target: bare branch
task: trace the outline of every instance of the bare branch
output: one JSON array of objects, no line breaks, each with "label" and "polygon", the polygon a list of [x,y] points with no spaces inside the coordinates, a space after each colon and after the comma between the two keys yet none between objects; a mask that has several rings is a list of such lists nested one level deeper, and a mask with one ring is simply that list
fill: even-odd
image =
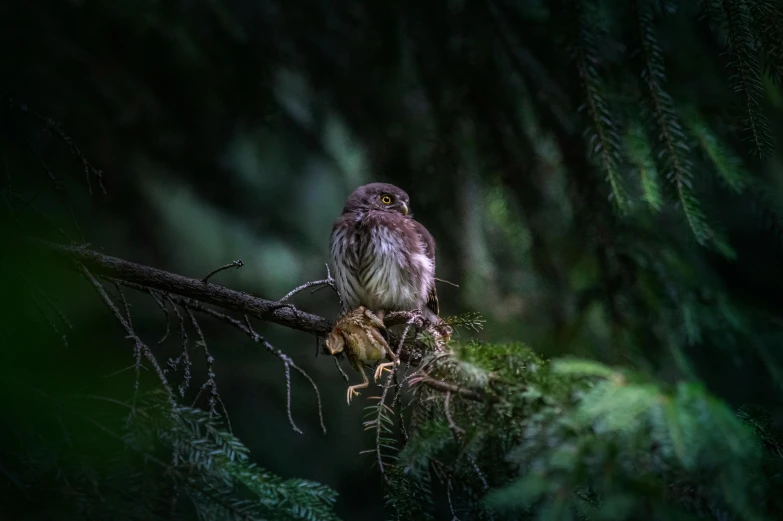
[{"label": "bare branch", "polygon": [[48,217],[42,212],[36,206],[32,204],[39,195],[45,191],[44,188],[31,197],[26,199],[21,195],[9,189],[3,190],[3,192],[22,202],[20,209],[19,207],[15,212],[10,202],[6,198],[6,202],[18,226],[19,222],[19,219],[25,211],[29,208],[48,226],[60,234],[67,241],[72,244],[77,244],[62,228],[58,226]]},{"label": "bare branch", "polygon": [[454,287],[458,288],[460,287],[458,284],[442,279],[435,277],[434,280],[440,282],[448,284]]},{"label": "bare branch", "polygon": [[166,321],[166,330],[163,337],[156,343],[161,344],[168,338],[170,332],[170,315],[166,306],[165,302],[153,291],[148,289],[147,292],[160,308],[164,313]]},{"label": "bare branch", "polygon": [[115,287],[122,301],[126,316],[126,319],[131,328],[133,327],[131,315],[130,308],[129,304],[120,285],[116,282],[114,282]]},{"label": "bare branch", "polygon": [[152,366],[155,370],[162,384],[168,393],[172,407],[176,407],[176,400],[166,377],[156,358],[147,345],[142,342],[140,338],[136,335],[132,327],[122,316],[118,308],[111,299],[103,286],[93,274],[83,265],[78,267],[82,273],[94,287],[106,305],[107,305],[127,334],[127,338],[133,340],[135,348],[139,350],[149,361]]},{"label": "bare branch", "polygon": [[453,504],[451,496],[452,483],[451,479],[448,479],[446,485],[447,498],[450,511],[452,515],[452,521],[460,521],[456,514]]},{"label": "bare branch", "polygon": [[465,430],[456,425],[456,424],[453,420],[450,409],[450,405],[451,391],[446,391],[444,399],[444,410],[447,421],[449,426],[452,431],[461,433],[465,433]]},{"label": "bare branch", "polygon": [[46,173],[52,183],[54,191],[59,193],[64,192],[64,189],[51,170],[48,166],[43,160],[37,150],[29,141],[25,140],[25,142],[32,152]]},{"label": "bare branch", "polygon": [[74,144],[72,140],[62,129],[59,124],[50,118],[44,116],[31,109],[26,105],[17,101],[6,94],[5,96],[9,106],[17,109],[23,112],[31,114],[45,124],[45,131],[54,135],[67,145],[72,154],[81,162],[85,172],[89,193],[92,195],[91,176],[95,176],[104,195],[107,193],[103,182],[103,173],[92,165],[78,147]]},{"label": "bare branch", "polygon": [[23,275],[27,281],[33,285],[37,294],[46,301],[49,306],[58,316],[65,326],[73,330],[73,326],[65,315],[59,308],[52,298],[49,297],[37,284],[33,282],[28,278]]},{"label": "bare branch", "polygon": [[346,382],[349,381],[349,378],[342,368],[339,363],[339,360],[337,356],[333,356],[334,361],[337,368],[340,373],[343,377]]},{"label": "bare branch", "polygon": [[284,364],[286,381],[287,399],[287,413],[289,421],[294,431],[300,434],[304,434],[295,424],[292,416],[291,407],[291,392],[290,371],[290,367],[288,363]]},{"label": "bare branch", "polygon": [[[319,414],[322,418],[321,400],[317,387],[309,376],[281,351],[270,344],[247,325],[236,319],[206,306],[212,305],[305,332],[322,335],[331,331],[333,322],[323,317],[302,311],[290,304],[259,298],[249,294],[165,271],[105,255],[82,246],[72,246],[37,240],[27,240],[25,244],[43,250],[65,266],[72,267],[75,260],[80,272],[89,274],[88,279],[98,284],[99,292],[129,334],[129,338],[135,339],[131,324],[124,318],[95,276],[100,276],[153,295],[157,292],[169,300],[180,321],[180,335],[183,340],[183,353],[176,361],[170,361],[168,365],[176,367],[180,361],[185,361],[185,381],[178,391],[183,394],[190,377],[189,359],[187,353],[187,334],[185,330],[184,321],[175,304],[209,315],[232,324],[305,377],[312,385],[319,403]],[[424,329],[426,325],[420,314],[413,312],[394,312],[386,315],[384,321],[387,326],[402,324],[406,326],[393,357],[414,366],[419,365],[428,346],[417,342],[404,346],[410,328]],[[411,379],[410,384],[420,383],[442,392],[447,392],[474,400],[492,399],[491,395],[486,395],[473,390],[431,378],[426,375],[416,375],[415,381]],[[148,347],[139,340],[141,354],[148,358],[153,355]],[[155,361],[153,367],[167,386],[165,374]],[[392,381],[399,366],[395,365],[388,381]],[[384,386],[384,400],[389,387]],[[332,281],[330,273],[326,283]]]},{"label": "bare branch", "polygon": [[259,298],[246,293],[211,284],[205,284],[200,280],[186,277],[106,255],[78,246],[69,246],[43,241],[29,241],[28,243],[42,248],[70,266],[74,260],[88,267],[96,276],[105,277],[138,284],[147,288],[191,298],[201,302],[248,314],[252,316],[298,330],[320,334],[326,334],[331,330],[332,322],[322,317],[301,311],[293,306]]},{"label": "bare branch", "polygon": [[214,270],[202,279],[201,279],[203,283],[208,284],[208,279],[219,272],[232,268],[240,268],[244,266],[242,259],[238,259],[230,263],[220,267]]},{"label": "bare branch", "polygon": [[169,359],[168,365],[172,370],[176,370],[182,361],[184,368],[183,373],[183,380],[178,389],[181,397],[184,397],[186,391],[189,386],[191,378],[191,368],[192,364],[189,356],[188,341],[188,337],[184,319],[182,315],[174,302],[171,296],[166,296],[179,320],[180,326],[180,337],[182,340],[182,353],[175,359]]},{"label": "bare branch", "polygon": [[328,278],[316,281],[311,281],[299,286],[291,291],[277,302],[284,302],[296,294],[303,290],[312,287],[316,287],[309,293],[312,294],[325,287],[331,287],[337,295],[340,302],[341,309],[343,306],[342,298],[338,290],[335,282],[331,275],[331,273],[328,264],[326,264],[327,277]]},{"label": "bare branch", "polygon": [[279,300],[279,302],[283,302],[287,300],[297,293],[305,289],[315,286],[325,286],[329,284],[329,281],[326,279],[322,279],[324,280],[311,281],[301,285],[291,291]]},{"label": "bare branch", "polygon": [[443,392],[448,392],[469,399],[477,401],[483,401],[487,399],[491,399],[491,396],[483,394],[474,390],[432,378],[425,374],[425,375],[409,379],[409,385],[413,386],[418,384],[422,384],[435,390]]},{"label": "bare branch", "polygon": [[61,332],[54,321],[48,316],[42,307],[39,303],[35,293],[31,291],[30,295],[34,305],[43,320],[47,322],[54,332],[54,333],[60,337],[63,343],[65,348],[69,347],[68,343],[67,336],[65,332]]},{"label": "bare branch", "polygon": [[[214,357],[210,354],[205,337],[197,320],[191,309],[186,308],[188,314],[191,320],[191,323],[196,331],[200,339],[199,343],[204,350],[206,363],[208,380],[203,384],[202,388],[208,388],[210,392],[209,405],[211,415],[217,414],[216,407],[218,396],[216,377],[213,367],[214,361]],[[225,414],[228,419],[228,413],[224,410]]]},{"label": "bare branch", "polygon": [[[392,383],[395,379],[398,363],[393,363],[390,374],[385,381],[378,409],[378,413],[375,421],[376,435],[376,451],[380,472],[385,476],[385,469],[382,461],[380,440],[381,430],[381,419],[383,408],[386,407],[385,400]],[[401,351],[410,328],[414,322],[421,319],[420,312],[410,313],[410,314],[394,355],[394,362],[399,361]]]},{"label": "bare branch", "polygon": [[[188,299],[189,305],[196,301],[235,311],[301,331],[321,335],[329,334],[334,323],[323,317],[302,311],[291,304],[279,301],[272,301],[214,284],[205,284],[201,281],[99,253],[82,246],[64,245],[41,240],[29,239],[24,244],[43,250],[65,266],[71,267],[75,261],[87,267],[97,276],[119,280],[124,284],[146,292],[155,291]],[[398,353],[401,360],[417,367],[427,346],[416,344],[410,349],[404,349]],[[384,322],[388,327],[400,324],[407,324],[414,314],[407,312],[394,312],[386,315]],[[419,329],[424,328],[424,320],[417,314],[410,324]]]}]

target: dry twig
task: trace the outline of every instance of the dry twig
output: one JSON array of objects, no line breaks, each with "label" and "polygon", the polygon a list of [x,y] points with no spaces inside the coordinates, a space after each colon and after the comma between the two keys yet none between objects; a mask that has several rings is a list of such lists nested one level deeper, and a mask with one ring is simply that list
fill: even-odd
[{"label": "dry twig", "polygon": [[172,407],[176,407],[176,402],[173,392],[163,371],[149,347],[138,337],[133,329],[132,325],[125,320],[117,307],[111,299],[103,286],[97,278],[83,265],[78,267],[82,273],[94,287],[104,302],[114,315],[127,334],[126,338],[133,340],[135,348],[146,357],[156,372],[161,383],[168,393]]},{"label": "dry twig", "polygon": [[203,283],[208,284],[208,279],[214,275],[218,273],[227,269],[234,268],[240,268],[244,266],[244,262],[240,259],[235,260],[230,263],[220,267],[212,271],[208,275],[201,279]]}]

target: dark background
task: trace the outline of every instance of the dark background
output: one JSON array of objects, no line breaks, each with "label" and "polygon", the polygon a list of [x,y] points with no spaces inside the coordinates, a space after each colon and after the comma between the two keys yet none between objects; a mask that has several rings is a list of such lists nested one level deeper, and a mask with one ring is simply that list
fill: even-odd
[{"label": "dark background", "polygon": [[[620,161],[635,206],[622,219],[613,211],[606,177],[591,157],[578,67],[570,58],[572,12],[544,2],[430,1],[389,4],[343,1],[148,1],[9,2],[0,7],[0,88],[8,94],[2,105],[3,202],[37,223],[42,213],[70,236],[108,254],[196,278],[240,257],[245,267],[221,272],[212,281],[275,300],[303,282],[324,278],[329,231],[348,194],[361,183],[391,181],[410,193],[412,212],[436,237],[438,276],[461,286],[438,286],[444,316],[478,310],[488,322],[477,339],[525,341],[547,356],[576,354],[643,369],[659,379],[699,378],[735,407],[748,402],[765,405],[780,423],[782,291],[781,221],[777,216],[783,169],[777,146],[760,162],[743,136],[743,98],[733,92],[721,39],[683,5],[657,19],[677,108],[697,111],[722,140],[728,170],[758,182],[739,195],[733,194],[692,134],[694,188],[710,220],[737,252],[734,260],[696,243],[678,204],[669,196],[659,213],[646,210],[636,171]],[[373,445],[361,428],[363,397],[346,407],[344,381],[328,357],[315,357],[314,337],[269,324],[258,331],[310,373],[321,389],[328,435],[320,434],[314,397],[306,381],[293,375],[293,416],[305,434],[293,434],[286,415],[285,379],[280,361],[220,323],[203,320],[221,392],[236,432],[260,465],[280,475],[318,480],[340,492],[338,511],[346,519],[378,519],[382,514],[381,483],[369,457],[358,452]],[[133,370],[105,377],[133,364],[133,352],[115,321],[86,283],[63,270],[37,274],[71,323],[66,348],[44,318],[23,334],[29,350],[18,355],[39,365],[30,378],[58,375],[81,390],[127,398],[133,387]],[[595,28],[615,35],[595,45],[613,115],[624,121],[639,115],[637,55],[619,3],[601,2]],[[152,345],[166,330],[165,316],[147,296],[130,296],[136,327]],[[5,285],[3,333],[12,338],[32,323],[17,320],[32,303]],[[780,86],[765,78],[762,105],[774,141],[783,129]],[[334,319],[339,311],[335,295],[327,289],[293,298],[302,309]],[[46,119],[51,118],[103,174],[104,193]],[[158,349],[161,357],[178,352],[177,322],[171,318],[172,335]],[[203,381],[203,360],[198,368],[191,392]],[[735,309],[745,329],[734,326]],[[13,226],[6,211],[3,226]]]}]

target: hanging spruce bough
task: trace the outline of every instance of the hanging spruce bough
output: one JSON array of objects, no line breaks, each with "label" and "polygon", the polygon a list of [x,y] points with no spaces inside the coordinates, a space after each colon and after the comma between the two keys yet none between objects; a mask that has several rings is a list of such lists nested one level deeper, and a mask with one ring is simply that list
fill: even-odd
[{"label": "hanging spruce bough", "polygon": [[629,198],[620,169],[621,155],[620,139],[616,121],[606,99],[607,87],[602,79],[600,68],[601,66],[596,40],[606,36],[597,26],[594,8],[589,2],[577,0],[570,3],[574,11],[571,19],[575,36],[569,44],[572,61],[575,65],[582,85],[584,101],[578,111],[586,113],[590,125],[585,131],[591,156],[601,171],[610,187],[610,200],[620,213],[625,213],[629,204]]},{"label": "hanging spruce bough", "polygon": [[[565,22],[567,55],[581,87],[578,109],[586,115],[585,134],[590,158],[606,180],[613,206],[624,215],[634,203],[637,187],[653,211],[663,210],[663,203],[673,203],[684,218],[684,223],[700,245],[711,247],[732,258],[734,251],[704,208],[701,171],[696,173],[694,163],[704,149],[714,164],[708,168],[725,181],[732,175],[731,189],[738,193],[736,162],[727,158],[738,155],[731,148],[736,144],[716,133],[714,127],[733,128],[728,134],[741,136],[750,152],[759,158],[768,157],[774,147],[768,119],[769,103],[765,82],[777,81],[780,76],[780,44],[772,35],[783,35],[783,6],[778,2],[747,2],[743,0],[705,0],[699,3],[670,1],[636,0],[628,2],[602,2],[575,0],[563,3],[561,11],[550,15]],[[704,118],[702,101],[680,85],[688,75],[675,55],[674,31],[690,31],[697,35],[702,23],[709,23],[717,40],[701,44],[715,54],[700,59],[719,61],[723,55],[728,57],[723,71],[727,85],[734,91],[733,102],[728,99],[716,124],[706,125]],[[666,182],[660,196],[654,174],[657,170]],[[629,74],[638,74],[638,85],[629,82]],[[694,125],[684,125],[683,116],[688,115]],[[680,82],[670,80],[674,74]]]},{"label": "hanging spruce bough", "polygon": [[[772,148],[772,141],[768,121],[763,109],[764,91],[761,65],[759,59],[760,52],[766,55],[767,72],[774,78],[779,72],[777,68],[780,58],[777,53],[780,45],[770,38],[772,32],[780,32],[781,8],[772,2],[756,2],[740,0],[709,0],[704,2],[704,8],[710,23],[720,37],[724,38],[730,56],[729,67],[731,71],[730,81],[734,90],[741,99],[741,107],[745,114],[742,120],[745,127],[746,138],[755,154],[762,157],[768,154]],[[770,45],[766,49],[762,45]]]}]

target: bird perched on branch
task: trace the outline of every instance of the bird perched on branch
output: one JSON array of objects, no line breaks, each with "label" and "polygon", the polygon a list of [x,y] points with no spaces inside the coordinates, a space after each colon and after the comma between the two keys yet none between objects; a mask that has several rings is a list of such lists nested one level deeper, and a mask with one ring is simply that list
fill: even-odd
[{"label": "bird perched on branch", "polygon": [[382,319],[386,312],[422,310],[423,318],[436,323],[439,307],[435,286],[435,241],[427,229],[409,215],[409,196],[401,189],[388,183],[373,183],[357,188],[348,198],[341,215],[334,223],[330,239],[330,256],[335,269],[335,282],[344,302],[345,310],[352,310],[363,304]]},{"label": "bird perched on branch", "polygon": [[[373,183],[357,188],[348,198],[341,215],[334,223],[330,239],[330,254],[335,273],[336,286],[342,297],[346,315],[337,322],[326,346],[330,349],[357,342],[344,335],[346,343],[339,339],[340,330],[355,330],[361,320],[365,329],[382,325],[384,314],[395,311],[419,311],[425,320],[433,324],[439,324],[439,306],[435,285],[435,241],[427,229],[409,215],[409,196],[401,189],[388,183]],[[360,388],[367,387],[368,383],[362,367],[364,384],[349,387],[348,400]],[[379,350],[375,344],[378,340],[373,336],[372,354],[389,354],[392,350]],[[375,374],[376,381],[382,370],[395,362],[381,364]],[[367,309],[357,313],[349,313],[361,306]],[[374,314],[378,320],[369,317]]]}]

